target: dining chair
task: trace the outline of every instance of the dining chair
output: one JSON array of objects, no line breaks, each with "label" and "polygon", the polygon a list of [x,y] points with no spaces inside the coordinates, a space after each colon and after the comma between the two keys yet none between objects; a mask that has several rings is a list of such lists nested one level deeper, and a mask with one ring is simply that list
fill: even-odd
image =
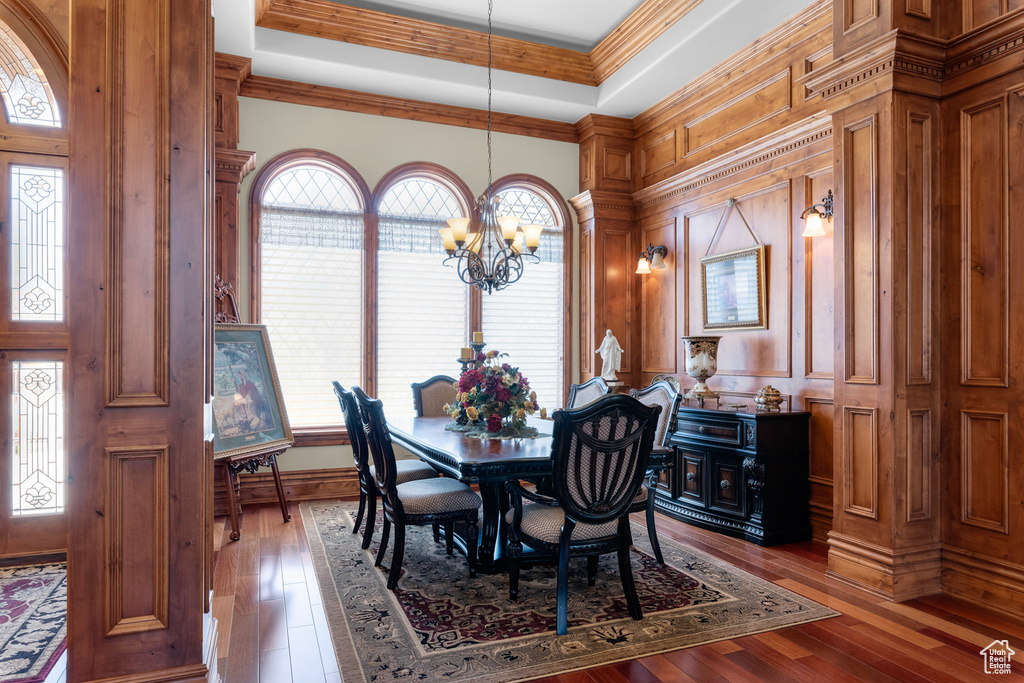
[{"label": "dining chair", "polygon": [[444,409],[445,404],[453,403],[458,392],[457,382],[454,378],[444,375],[436,375],[421,383],[411,383],[415,413],[419,417],[443,417],[447,415]]},{"label": "dining chair", "polygon": [[467,485],[452,478],[436,477],[398,483],[394,452],[381,401],[369,397],[357,386],[351,392],[355,397],[366,438],[375,466],[374,481],[383,501],[384,519],[381,541],[375,560],[375,566],[380,566],[389,541],[391,526],[395,528],[395,543],[387,584],[388,590],[395,590],[400,577],[405,547],[405,531],[407,525],[423,526],[444,523],[447,528],[448,552],[452,552],[454,522],[463,522],[468,567],[471,578],[476,575],[478,512],[481,505],[481,497]]},{"label": "dining chair", "polygon": [[[339,382],[333,381],[333,386],[342,410],[352,449],[359,482],[360,493],[359,506],[352,532],[357,533],[361,525],[364,512],[366,512],[366,525],[363,533],[362,548],[367,549],[371,543],[376,519],[377,486],[374,482],[375,473],[355,398],[351,392],[344,389]],[[401,460],[396,463],[396,479],[398,483],[438,477],[438,473],[429,465],[419,460]]]},{"label": "dining chair", "polygon": [[[630,396],[614,395],[579,409],[556,411],[553,415],[552,476],[553,498],[525,488],[517,481],[506,482],[506,488],[512,495],[513,507],[506,516],[509,526],[508,557],[510,600],[518,598],[520,566],[524,545],[540,552],[558,556],[556,630],[560,636],[567,632],[568,562],[570,556],[587,556],[588,583],[594,586],[599,555],[617,552],[620,577],[630,614],[636,620],[642,619],[642,612],[636,592],[630,561],[630,509],[644,480],[661,410],[660,406],[647,406]],[[532,502],[524,505],[523,498]]]},{"label": "dining chair", "polygon": [[666,381],[672,386],[677,393],[681,393],[681,384],[679,380],[676,376],[668,374],[656,374],[651,380],[650,385],[652,386],[661,381]]},{"label": "dining chair", "polygon": [[[648,406],[659,405],[663,411],[659,414],[653,449],[666,448],[666,442],[671,421],[678,410],[681,397],[678,390],[667,380],[660,380],[643,389],[631,389],[628,394]],[[641,488],[630,512],[645,512],[648,534],[656,560],[660,564],[665,564],[656,531],[654,509],[656,496],[654,490],[658,475],[658,471],[649,471],[646,482]]]},{"label": "dining chair", "polygon": [[573,409],[582,407],[595,401],[608,394],[610,390],[604,379],[598,376],[579,384],[571,384],[566,409]]}]

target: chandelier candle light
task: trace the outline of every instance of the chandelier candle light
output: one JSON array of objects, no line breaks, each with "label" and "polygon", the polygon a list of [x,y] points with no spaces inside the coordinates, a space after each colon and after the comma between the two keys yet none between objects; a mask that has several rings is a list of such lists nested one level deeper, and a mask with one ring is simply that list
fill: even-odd
[{"label": "chandelier candle light", "polygon": [[491,18],[493,3],[488,1],[488,69],[487,140],[488,181],[486,192],[476,200],[480,221],[474,226],[470,217],[448,218],[448,227],[439,229],[446,253],[445,265],[455,258],[460,280],[488,293],[500,290],[515,282],[523,275],[523,247],[536,262],[540,259],[535,256],[543,226],[533,225],[519,226],[519,217],[514,215],[497,216],[501,198],[493,196],[491,135],[492,93],[492,37]]}]

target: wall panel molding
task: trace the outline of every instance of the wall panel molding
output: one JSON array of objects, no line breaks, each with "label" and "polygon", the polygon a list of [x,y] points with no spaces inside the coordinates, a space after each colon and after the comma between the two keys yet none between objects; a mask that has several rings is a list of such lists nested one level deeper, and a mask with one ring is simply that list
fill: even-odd
[{"label": "wall panel molding", "polygon": [[[823,379],[832,380],[834,376],[834,317],[833,304],[828,306],[833,315],[827,326],[815,324],[815,298],[817,290],[814,285],[815,275],[825,278],[831,283],[828,289],[830,303],[834,301],[834,240],[830,238],[827,245],[822,238],[808,239],[797,237],[803,241],[804,251],[804,375],[805,379]],[[814,181],[819,178],[831,177],[833,169],[827,168],[804,176],[804,203],[807,207],[818,202],[819,197],[814,190]],[[816,343],[821,343],[820,354],[829,370],[815,369],[819,357],[816,353]],[[826,328],[827,338],[822,339],[815,335],[815,331]],[[819,265],[815,256],[816,250],[827,262]],[[794,235],[800,230],[799,226],[794,231]],[[827,253],[822,251],[827,247]]]},{"label": "wall panel molding", "polygon": [[878,468],[879,451],[878,444],[877,408],[843,406],[844,496],[843,507],[845,513],[877,520],[879,491]]},{"label": "wall panel molding", "polygon": [[105,540],[107,551],[105,597],[107,637],[167,628],[170,602],[168,575],[170,569],[168,499],[169,445],[159,445],[150,447],[106,448],[106,489]]},{"label": "wall panel molding", "polygon": [[645,177],[676,164],[677,160],[676,147],[676,130],[672,129],[653,141],[645,143],[640,152],[641,176]]},{"label": "wall panel molding", "polygon": [[843,297],[845,310],[844,351],[845,381],[850,384],[877,384],[879,380],[879,313],[878,292],[879,266],[877,224],[878,218],[878,117],[874,115],[846,125],[843,130],[843,182],[846,200],[841,204],[843,211],[845,268]]},{"label": "wall panel molding", "polygon": [[961,410],[961,503],[960,517],[961,523],[987,530],[1009,534],[1009,511],[1010,507],[1009,486],[1009,460],[1008,413]]},{"label": "wall panel molding", "polygon": [[129,0],[110,0],[111,12],[119,19],[113,22],[108,44],[111,91],[123,94],[111,99],[108,126],[110,178],[108,189],[108,250],[106,286],[107,298],[106,394],[108,406],[167,406],[169,397],[168,305],[170,215],[169,211],[171,146],[169,108],[169,0],[145,3],[145,11],[135,18],[133,31],[126,30]]},{"label": "wall panel molding", "polygon": [[759,80],[751,87],[718,106],[706,111],[683,125],[683,157],[689,156],[787,110],[792,108],[791,72],[788,68],[772,76]]},{"label": "wall panel molding", "polygon": [[650,225],[641,225],[640,245],[652,244],[666,246],[668,250],[667,263],[668,267],[664,270],[654,270],[648,275],[642,276],[640,309],[641,328],[640,371],[646,373],[662,373],[675,374],[677,370],[677,342],[678,338],[676,322],[677,299],[676,290],[676,271],[680,263],[676,246],[676,218],[672,218]]},{"label": "wall panel molding", "polygon": [[934,276],[933,267],[932,226],[933,202],[932,194],[933,172],[932,117],[925,113],[908,112],[904,137],[908,145],[907,162],[907,224],[906,315],[907,333],[906,384],[911,385],[926,385],[932,382],[932,291]]},{"label": "wall panel molding", "polygon": [[1010,327],[1008,293],[1009,281],[1009,226],[1007,200],[1007,167],[1009,151],[1007,147],[1007,110],[1005,96],[960,111],[962,293],[961,334],[961,383],[968,386],[1009,387],[1009,335]]},{"label": "wall panel molding", "polygon": [[928,409],[907,411],[906,480],[906,519],[908,523],[931,520],[933,515],[932,482],[933,445],[932,440],[932,411]]}]

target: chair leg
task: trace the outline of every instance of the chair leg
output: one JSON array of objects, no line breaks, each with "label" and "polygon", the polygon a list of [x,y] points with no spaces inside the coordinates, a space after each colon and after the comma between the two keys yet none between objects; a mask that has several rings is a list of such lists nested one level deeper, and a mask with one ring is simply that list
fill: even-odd
[{"label": "chair leg", "polygon": [[655,520],[655,497],[654,486],[648,487],[648,495],[646,511],[646,518],[648,533],[656,561],[661,565],[665,565],[664,559],[657,536]]},{"label": "chair leg", "polygon": [[435,543],[440,543],[440,525],[436,523],[432,525],[433,538]]},{"label": "chair leg", "polygon": [[395,546],[393,551],[391,564],[387,586],[388,590],[394,590],[397,586],[400,577],[402,564],[404,557],[405,533],[405,524],[401,522],[396,521],[395,525]]},{"label": "chair leg", "polygon": [[568,581],[568,565],[569,555],[567,543],[562,545],[559,554],[559,560],[557,574],[557,597],[556,620],[556,631],[558,635],[566,635],[567,631],[567,603]]},{"label": "chair leg", "polygon": [[352,531],[353,534],[358,533],[362,522],[365,509],[367,496],[365,491],[360,486],[360,492],[359,505],[356,518],[355,519]]},{"label": "chair leg", "polygon": [[510,537],[506,547],[509,579],[509,596],[510,600],[517,600],[519,593],[519,583],[520,561],[522,555],[523,549],[522,543],[517,539]]},{"label": "chair leg", "polygon": [[448,556],[453,556],[454,552],[454,522],[448,522],[444,524],[446,539],[446,551]]},{"label": "chair leg", "polygon": [[471,579],[476,576],[477,550],[477,540],[478,532],[477,521],[474,515],[474,518],[466,521],[464,531],[465,535],[467,563]]},{"label": "chair leg", "polygon": [[[362,549],[368,549],[371,543],[375,527],[376,517],[377,492],[375,487],[371,487],[367,492],[367,513],[366,524],[363,535],[362,545]],[[387,539],[385,538],[385,545]]]},{"label": "chair leg", "polygon": [[377,552],[376,558],[374,564],[377,567],[381,566],[383,556],[386,550],[390,535],[391,527],[391,523],[386,514],[385,516],[383,525],[381,542]]},{"label": "chair leg", "polygon": [[[630,614],[634,620],[641,620],[643,616],[636,590],[630,560],[630,550],[628,540],[623,533],[618,551],[618,560],[620,577]],[[623,520],[620,519],[620,535]],[[626,517],[624,522],[628,525],[628,517]]]},{"label": "chair leg", "polygon": [[596,577],[597,573],[599,556],[595,555],[587,556],[587,571],[588,585],[593,587],[596,583]]}]

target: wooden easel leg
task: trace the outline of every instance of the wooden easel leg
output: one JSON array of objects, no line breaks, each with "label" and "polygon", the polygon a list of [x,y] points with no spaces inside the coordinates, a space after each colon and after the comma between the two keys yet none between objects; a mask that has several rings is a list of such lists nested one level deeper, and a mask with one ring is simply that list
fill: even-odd
[{"label": "wooden easel leg", "polygon": [[218,463],[218,466],[222,467],[224,472],[225,485],[227,494],[227,501],[232,532],[231,530],[230,538],[233,542],[240,539],[238,512],[235,489],[236,479],[236,474],[232,468],[226,463]]},{"label": "wooden easel leg", "polygon": [[285,495],[276,459],[276,455],[271,455],[270,460],[271,467],[273,474],[276,488],[284,522],[290,522],[291,516],[287,509],[287,504],[285,499]]}]

